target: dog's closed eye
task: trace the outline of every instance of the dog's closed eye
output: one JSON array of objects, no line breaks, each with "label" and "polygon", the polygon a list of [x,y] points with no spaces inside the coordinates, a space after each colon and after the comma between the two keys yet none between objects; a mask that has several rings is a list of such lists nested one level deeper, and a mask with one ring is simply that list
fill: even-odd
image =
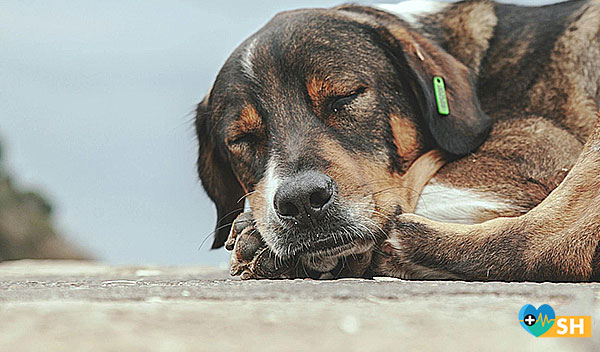
[{"label": "dog's closed eye", "polygon": [[250,132],[248,133],[244,133],[234,137],[230,139],[228,139],[227,144],[230,146],[238,146],[244,144],[251,145],[257,142],[259,138],[256,134]]},{"label": "dog's closed eye", "polygon": [[254,107],[250,105],[246,105],[242,110],[238,119],[233,122],[227,129],[227,136],[225,141],[230,150],[234,152],[243,150],[246,147],[254,146],[260,142],[264,137],[264,127],[261,119]]},{"label": "dog's closed eye", "polygon": [[245,132],[226,139],[226,144],[229,150],[235,155],[242,156],[249,152],[254,153],[257,149],[261,142],[261,138],[258,133],[252,132]]},{"label": "dog's closed eye", "polygon": [[361,94],[365,92],[366,88],[364,87],[360,87],[347,94],[333,97],[331,103],[331,110],[333,113],[337,113],[349,104]]}]

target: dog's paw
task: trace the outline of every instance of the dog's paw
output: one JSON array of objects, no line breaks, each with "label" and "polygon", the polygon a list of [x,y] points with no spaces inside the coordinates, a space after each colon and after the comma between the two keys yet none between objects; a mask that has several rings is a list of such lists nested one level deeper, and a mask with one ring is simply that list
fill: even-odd
[{"label": "dog's paw", "polygon": [[427,236],[428,228],[427,226],[428,220],[419,216],[412,214],[405,214],[396,217],[395,222],[395,226],[389,234],[388,238],[380,244],[378,250],[375,251],[371,269],[374,275],[381,276],[390,276],[405,279],[422,279],[433,280],[457,278],[456,277],[440,268],[425,266],[417,260],[427,253],[419,252],[424,250],[417,243],[422,236]]},{"label": "dog's paw", "polygon": [[243,279],[274,278],[281,278],[290,277],[293,270],[293,265],[289,262],[277,257],[268,247],[260,234],[256,228],[252,212],[244,212],[237,217],[232,226],[230,234],[226,242],[225,248],[232,251],[230,259],[230,274],[233,276],[239,276]]}]

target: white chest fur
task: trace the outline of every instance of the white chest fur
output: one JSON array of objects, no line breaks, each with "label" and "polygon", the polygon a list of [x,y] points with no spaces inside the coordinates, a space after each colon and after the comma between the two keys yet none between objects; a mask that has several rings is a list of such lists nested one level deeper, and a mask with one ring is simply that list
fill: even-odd
[{"label": "white chest fur", "polygon": [[435,221],[466,224],[473,224],[481,222],[514,207],[507,201],[491,195],[467,189],[463,189],[451,187],[437,183],[434,178],[429,184],[425,187],[417,204],[415,211],[416,214]]}]

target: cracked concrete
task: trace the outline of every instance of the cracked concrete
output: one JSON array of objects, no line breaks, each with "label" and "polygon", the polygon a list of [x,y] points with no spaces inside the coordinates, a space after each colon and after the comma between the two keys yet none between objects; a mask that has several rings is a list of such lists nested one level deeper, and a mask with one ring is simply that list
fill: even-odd
[{"label": "cracked concrete", "polygon": [[[494,351],[543,349],[549,351],[596,351],[600,349],[599,306],[600,284],[570,284],[431,282],[405,281],[392,279],[319,281],[309,280],[277,280],[243,281],[229,278],[225,270],[199,267],[114,267],[92,263],[49,261],[20,261],[0,264],[0,351],[206,351],[282,351],[330,350],[339,351],[379,351],[402,350],[436,351],[471,350]],[[592,315],[593,325],[592,339],[533,338],[520,327],[517,316],[520,307],[527,303],[552,305],[558,315]]]}]

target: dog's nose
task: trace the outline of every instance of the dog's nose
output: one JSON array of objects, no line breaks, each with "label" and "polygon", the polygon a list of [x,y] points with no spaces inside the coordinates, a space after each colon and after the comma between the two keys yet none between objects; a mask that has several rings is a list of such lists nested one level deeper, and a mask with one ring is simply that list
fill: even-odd
[{"label": "dog's nose", "polygon": [[306,171],[285,180],[279,187],[274,197],[274,206],[279,217],[283,219],[295,220],[304,224],[308,224],[313,223],[319,219],[333,201],[334,185],[334,181],[328,176],[322,173],[315,171]]}]

